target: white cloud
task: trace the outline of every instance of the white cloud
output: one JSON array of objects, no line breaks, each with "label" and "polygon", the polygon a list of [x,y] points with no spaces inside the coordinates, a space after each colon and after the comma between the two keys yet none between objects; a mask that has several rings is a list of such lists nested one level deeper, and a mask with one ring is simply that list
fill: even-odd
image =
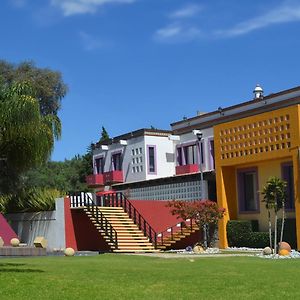
[{"label": "white cloud", "polygon": [[190,4],[177,10],[170,13],[169,17],[172,18],[188,18],[194,16],[200,12],[203,8],[202,6],[194,4]]},{"label": "white cloud", "polygon": [[299,3],[292,5],[291,1],[290,3],[286,3],[263,14],[256,17],[240,23],[229,29],[215,31],[217,35],[225,37],[232,37],[246,34],[253,31],[273,25],[278,24],[291,22],[300,21],[300,5]]},{"label": "white cloud", "polygon": [[79,14],[92,13],[96,12],[99,7],[109,4],[129,4],[134,2],[137,0],[51,0],[51,4],[56,7],[57,7],[62,10],[64,16],[69,16]]},{"label": "white cloud", "polygon": [[162,42],[185,42],[189,41],[194,40],[202,36],[202,35],[201,31],[197,28],[193,26],[185,26],[181,24],[177,24],[173,23],[175,24],[171,24],[166,27],[157,30],[154,35],[155,40]]},{"label": "white cloud", "polygon": [[97,37],[94,36],[84,31],[80,31],[79,34],[81,41],[85,50],[90,51],[102,48],[106,46],[107,44]]}]

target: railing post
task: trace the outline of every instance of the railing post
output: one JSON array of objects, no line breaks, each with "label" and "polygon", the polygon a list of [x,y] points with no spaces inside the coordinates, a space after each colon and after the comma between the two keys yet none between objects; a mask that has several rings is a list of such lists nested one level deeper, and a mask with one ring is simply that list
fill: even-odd
[{"label": "railing post", "polygon": [[144,235],[147,236],[146,223],[145,219],[144,222]]},{"label": "railing post", "polygon": [[155,250],[157,247],[157,234],[158,233],[154,232],[154,244]]},{"label": "railing post", "polygon": [[173,227],[171,227],[171,238],[173,241]]}]

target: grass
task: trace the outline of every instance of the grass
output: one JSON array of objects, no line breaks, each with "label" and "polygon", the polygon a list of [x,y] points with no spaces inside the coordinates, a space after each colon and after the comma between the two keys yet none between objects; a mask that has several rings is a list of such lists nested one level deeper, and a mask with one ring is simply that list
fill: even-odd
[{"label": "grass", "polygon": [[157,300],[164,299],[278,299],[285,298],[300,299],[299,279],[300,275],[300,260],[268,260],[252,257],[190,258],[168,259],[151,257],[106,254],[92,257],[52,257],[0,259],[0,281],[1,299],[61,299],[65,300],[70,299],[153,299]]}]

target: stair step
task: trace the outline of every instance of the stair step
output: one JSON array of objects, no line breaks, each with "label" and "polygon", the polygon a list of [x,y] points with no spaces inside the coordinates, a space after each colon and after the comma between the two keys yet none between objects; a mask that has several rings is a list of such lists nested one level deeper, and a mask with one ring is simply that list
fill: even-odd
[{"label": "stair step", "polygon": [[114,253],[157,253],[161,251],[157,249],[149,250],[124,250],[116,249],[118,250],[113,250]]}]

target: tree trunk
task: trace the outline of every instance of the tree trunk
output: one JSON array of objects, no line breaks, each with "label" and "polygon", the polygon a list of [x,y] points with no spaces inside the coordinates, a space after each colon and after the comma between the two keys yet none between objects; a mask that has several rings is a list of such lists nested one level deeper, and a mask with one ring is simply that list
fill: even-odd
[{"label": "tree trunk", "polygon": [[208,247],[207,240],[207,224],[204,224],[202,228],[203,228],[203,244],[205,249],[209,248]]},{"label": "tree trunk", "polygon": [[271,249],[273,250],[272,243],[272,230],[271,217],[271,213],[269,209],[268,210],[268,219],[269,235],[269,244]]},{"label": "tree trunk", "polygon": [[274,231],[274,254],[277,254],[277,221],[278,217],[277,215],[277,211],[275,211],[275,224],[274,228],[275,226]]},{"label": "tree trunk", "polygon": [[283,201],[282,208],[282,218],[281,229],[280,240],[280,244],[283,240],[283,233],[284,229],[285,217],[285,205],[283,204],[285,204]]}]

